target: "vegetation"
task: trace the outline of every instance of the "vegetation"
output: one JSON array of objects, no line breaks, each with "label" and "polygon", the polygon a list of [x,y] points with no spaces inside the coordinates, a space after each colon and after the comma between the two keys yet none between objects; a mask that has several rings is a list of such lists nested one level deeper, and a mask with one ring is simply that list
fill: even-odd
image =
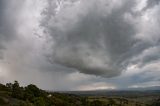
[{"label": "vegetation", "polygon": [[35,85],[31,84],[25,87],[21,87],[17,81],[13,82],[15,83],[7,83],[6,85],[0,84],[0,106],[160,106],[160,99],[159,95],[155,97],[153,97],[153,95],[147,97],[153,99],[147,101],[147,99],[143,100],[147,102],[143,102],[141,99],[144,97],[140,97],[138,100],[134,98],[114,96],[85,96],[73,94],[64,93],[52,92],[48,92],[40,89]]}]

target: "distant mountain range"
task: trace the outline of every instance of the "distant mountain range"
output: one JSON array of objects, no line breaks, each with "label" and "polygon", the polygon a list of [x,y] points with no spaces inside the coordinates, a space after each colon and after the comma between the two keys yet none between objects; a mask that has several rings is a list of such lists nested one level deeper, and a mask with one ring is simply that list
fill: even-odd
[{"label": "distant mountain range", "polygon": [[126,90],[160,90],[160,86],[152,86],[150,87],[143,87],[135,88],[123,89]]},{"label": "distant mountain range", "polygon": [[160,86],[151,86],[153,87],[149,87],[141,88],[143,87],[139,88],[132,88],[122,89],[108,90],[109,89],[105,90],[100,90],[84,91],[67,91],[62,93],[66,93],[75,94],[78,95],[76,94],[80,95],[83,95],[90,96],[88,95],[93,96],[138,96],[136,95],[142,96],[155,95],[153,96],[158,95],[159,97],[160,93]]}]

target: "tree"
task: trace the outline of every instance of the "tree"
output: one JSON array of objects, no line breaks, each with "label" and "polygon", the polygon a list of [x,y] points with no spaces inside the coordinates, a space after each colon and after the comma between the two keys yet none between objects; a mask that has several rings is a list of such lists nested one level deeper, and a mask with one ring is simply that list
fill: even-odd
[{"label": "tree", "polygon": [[11,91],[12,91],[12,83],[6,83],[6,87]]},{"label": "tree", "polygon": [[81,100],[83,106],[89,105],[88,104],[88,102],[86,97],[83,97]]},{"label": "tree", "polygon": [[17,106],[35,106],[33,104],[28,101],[23,102],[25,101],[20,101]]},{"label": "tree", "polygon": [[45,106],[45,102],[43,98],[41,97],[36,97],[34,100],[34,105],[37,106]]},{"label": "tree", "polygon": [[24,94],[23,91],[23,87],[20,87],[18,81],[15,81],[13,85],[12,86],[12,97],[20,99],[23,99]]},{"label": "tree", "polygon": [[0,90],[5,91],[9,89],[5,86],[6,85],[1,84],[0,85]]},{"label": "tree", "polygon": [[36,86],[32,84],[31,84],[29,85],[26,87],[25,86],[25,91],[23,92],[25,92],[24,96],[26,100],[28,100],[32,102],[34,101],[34,98],[42,96],[40,97],[44,97],[42,90],[41,90]]},{"label": "tree", "polygon": [[151,105],[149,106],[160,106],[160,98],[159,98],[155,100],[151,103]]},{"label": "tree", "polygon": [[109,100],[109,106],[112,106],[116,104],[116,103],[111,97]]},{"label": "tree", "polygon": [[102,106],[103,103],[102,102],[98,100],[95,100],[91,102],[90,105],[91,106]]}]

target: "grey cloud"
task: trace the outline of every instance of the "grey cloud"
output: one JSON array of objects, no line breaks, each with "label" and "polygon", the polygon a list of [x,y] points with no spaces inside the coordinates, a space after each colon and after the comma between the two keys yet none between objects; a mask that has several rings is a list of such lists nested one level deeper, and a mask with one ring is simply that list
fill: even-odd
[{"label": "grey cloud", "polygon": [[154,7],[154,6],[159,4],[160,0],[147,0],[147,4],[145,8],[144,9],[144,10]]},{"label": "grey cloud", "polygon": [[[51,14],[46,14],[45,20],[47,19],[45,24],[43,24],[48,32],[50,36],[52,36],[54,40],[53,53],[52,57],[53,61],[62,65],[69,67],[74,68],[78,70],[82,73],[97,75],[106,77],[110,77],[119,75],[124,68],[125,60],[132,57],[131,55],[127,56],[129,52],[136,43],[138,41],[134,37],[136,31],[135,27],[132,23],[128,22],[124,19],[124,14],[130,12],[132,8],[136,3],[127,1],[123,2],[122,6],[115,8],[110,9],[111,13],[103,6],[97,1],[89,2],[85,2],[81,1],[83,5],[88,5],[85,3],[90,3],[89,7],[83,7],[88,11],[83,12],[81,11],[74,16],[74,15],[70,17],[70,14],[66,13],[63,15],[61,15],[61,11],[57,16],[54,16],[50,18]],[[73,12],[72,8],[65,12]],[[51,6],[47,10],[50,11]],[[59,25],[58,27],[53,24]],[[104,0],[103,3],[107,3]],[[69,21],[74,20],[76,21]]]},{"label": "grey cloud", "polygon": [[[5,48],[3,43],[4,41],[3,42],[4,38],[6,40],[7,37],[8,39],[8,35],[4,35],[6,34],[3,32],[6,32],[2,30],[5,30],[5,26],[4,21],[5,21],[4,16],[5,7],[4,4],[5,6],[4,2],[6,1],[2,0],[0,2],[0,15],[1,13],[0,18],[0,60],[4,59],[3,58],[3,52],[2,52]],[[7,27],[6,28],[7,30]]]},{"label": "grey cloud", "polygon": [[[5,0],[1,0],[0,3],[0,15],[1,13],[0,18],[0,55],[1,59],[3,59],[3,55],[2,55],[4,50],[8,44],[8,42],[12,41],[12,40],[17,38],[16,26],[15,28],[16,25],[17,27],[17,16],[16,14],[19,10],[19,6],[17,6],[16,5],[15,3],[14,5],[12,4],[13,5],[9,4],[15,1],[12,1],[8,3],[9,2]],[[19,3],[19,5],[23,2],[20,3],[20,1],[17,5],[18,5]],[[14,14],[16,15],[13,15]]]},{"label": "grey cloud", "polygon": [[109,83],[111,83],[117,86],[117,88],[121,88],[123,89],[127,87],[131,87],[135,85],[137,85],[137,87],[144,86],[144,87],[147,86],[159,86],[160,82],[159,81],[160,70],[159,72],[159,62],[153,62],[149,64],[144,65],[146,66],[140,67],[136,67],[128,70],[129,73],[124,73],[121,75],[117,77],[109,79],[105,79],[101,80],[104,81],[104,80]]},{"label": "grey cloud", "polygon": [[[157,38],[157,35],[153,36],[160,33],[155,30],[153,33],[152,31],[148,32],[140,32],[143,30],[137,28],[137,21],[139,26],[141,25],[142,14],[146,14],[145,11],[139,11],[142,13],[135,15],[137,13],[133,11],[134,8],[137,4],[133,1],[121,1],[121,5],[117,4],[113,4],[108,1],[101,1],[89,1],[87,2],[81,1],[81,5],[80,3],[79,6],[65,7],[61,7],[60,11],[56,14],[51,10],[52,6],[51,5],[47,8],[44,20],[43,19],[42,27],[44,27],[46,32],[53,38],[53,42],[54,44],[52,48],[54,53],[51,56],[50,60],[63,66],[64,66],[76,69],[81,73],[90,74],[106,77],[111,77],[119,75],[123,71],[131,64],[141,64],[146,65],[149,61],[151,62],[159,58],[158,53],[160,52],[156,52],[151,54],[143,54],[146,56],[142,57],[141,53],[152,47],[157,46],[158,40],[155,42],[150,42],[142,38],[137,37],[138,33],[148,37],[152,36],[151,40]],[[135,60],[133,59],[138,56],[143,60]],[[125,17],[128,14],[132,20],[130,20]],[[148,7],[150,3],[148,0]],[[153,24],[154,28],[157,26]],[[155,49],[158,50],[158,48]]]},{"label": "grey cloud", "polygon": [[[158,82],[160,73],[159,74],[160,46],[160,29],[159,11],[160,13],[159,3],[155,0],[147,1],[147,5],[145,10],[133,11],[139,2],[128,0],[82,0],[59,0],[61,2],[59,6],[56,5],[56,0],[45,0],[44,5],[47,1],[49,5],[45,8],[40,17],[43,18],[40,23],[38,22],[39,18],[35,18],[37,14],[40,15],[39,11],[35,11],[39,6],[39,2],[42,2],[43,0],[24,0],[14,0],[10,1],[6,0],[0,0],[0,23],[0,71],[4,69],[0,76],[1,81],[5,82],[17,79],[20,83],[25,84],[33,83],[44,89],[59,90],[74,90],[79,89],[79,90],[87,85],[94,87],[101,85],[104,86],[113,86],[120,88],[143,83],[150,85],[150,82]],[[39,31],[44,28],[44,33],[40,33],[40,39],[34,33],[39,34]],[[35,24],[41,24],[40,29],[38,28],[33,31]],[[48,55],[45,58],[44,54]]]}]

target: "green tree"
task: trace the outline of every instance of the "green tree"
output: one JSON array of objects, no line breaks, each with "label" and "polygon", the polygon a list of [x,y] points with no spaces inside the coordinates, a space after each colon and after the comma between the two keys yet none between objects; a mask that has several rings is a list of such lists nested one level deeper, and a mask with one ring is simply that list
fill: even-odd
[{"label": "green tree", "polygon": [[109,100],[109,106],[112,106],[116,104],[116,103],[111,97]]},{"label": "green tree", "polygon": [[34,100],[34,105],[37,106],[46,106],[45,103],[44,99],[41,97],[36,97]]},{"label": "green tree", "polygon": [[91,102],[90,105],[91,106],[102,106],[104,104],[102,102],[98,100],[95,100]]},{"label": "green tree", "polygon": [[41,90],[36,86],[32,84],[28,85],[25,89],[25,90],[28,94],[29,93],[33,94],[33,96],[38,97],[41,95]]},{"label": "green tree", "polygon": [[151,106],[160,106],[160,98],[158,98],[158,99],[153,101],[150,105]]},{"label": "green tree", "polygon": [[35,106],[33,104],[28,101],[20,101],[18,104],[18,106]]},{"label": "green tree", "polygon": [[9,91],[12,91],[12,85],[14,84],[10,83],[6,83],[6,87],[7,87]]},{"label": "green tree", "polygon": [[26,88],[25,86],[25,91],[23,92],[25,92],[24,96],[25,100],[29,100],[29,101],[33,102],[36,97],[44,97],[43,92],[42,90],[41,90],[36,86],[32,84],[28,85]]},{"label": "green tree", "polygon": [[84,96],[81,100],[83,106],[87,106],[88,104],[87,98],[85,97]]},{"label": "green tree", "polygon": [[12,97],[16,98],[23,99],[24,94],[23,96],[24,93],[23,92],[23,87],[20,87],[18,81],[15,81],[13,85],[12,86]]}]

